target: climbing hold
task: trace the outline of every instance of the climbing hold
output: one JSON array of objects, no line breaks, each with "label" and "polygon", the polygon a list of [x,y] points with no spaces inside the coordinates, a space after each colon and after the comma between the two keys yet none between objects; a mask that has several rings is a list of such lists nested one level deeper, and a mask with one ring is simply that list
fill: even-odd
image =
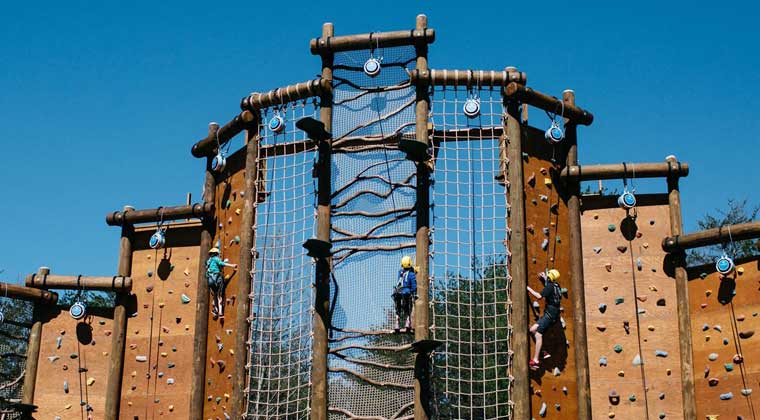
[{"label": "climbing hold", "polygon": [[613,412],[609,412],[608,415],[609,418],[613,418],[615,417],[615,413]]},{"label": "climbing hold", "polygon": [[607,360],[606,356],[602,356],[601,358],[600,356],[599,363],[600,367],[606,367],[607,365]]},{"label": "climbing hold", "polygon": [[624,377],[625,374],[623,370],[619,370],[621,371],[618,371],[617,375],[620,377]]},{"label": "climbing hold", "polygon": [[719,332],[722,332],[722,327],[720,325],[716,325],[712,328],[715,330]]},{"label": "climbing hold", "polygon": [[661,401],[662,400],[665,398],[665,394],[666,393],[663,392],[659,393],[658,397]]},{"label": "climbing hold", "polygon": [[594,247],[593,250],[596,254],[599,254],[601,252],[602,248],[600,247]]},{"label": "climbing hold", "polygon": [[624,321],[623,323],[623,327],[626,333],[626,334],[630,334],[630,325],[628,321]]},{"label": "climbing hold", "polygon": [[666,302],[665,298],[661,298],[657,300],[656,305],[659,306],[666,306]]},{"label": "climbing hold", "polygon": [[637,295],[636,298],[641,302],[646,302],[647,298],[647,296],[645,295]]},{"label": "climbing hold", "polygon": [[634,358],[632,364],[636,367],[640,366],[642,363],[641,358],[639,354],[637,354]]},{"label": "climbing hold", "polygon": [[655,350],[655,355],[656,357],[660,357],[664,358],[668,357],[668,352],[663,350]]},{"label": "climbing hold", "polygon": [[533,224],[528,224],[530,225],[526,226],[526,230],[530,233],[534,233],[535,232],[535,228]]},{"label": "climbing hold", "polygon": [[707,303],[703,303],[699,306],[703,309],[704,309],[708,306]]},{"label": "climbing hold", "polygon": [[744,361],[743,356],[742,356],[739,354],[735,354],[732,359],[733,363],[737,364],[741,364]]},{"label": "climbing hold", "polygon": [[566,386],[565,386],[562,387],[562,391],[566,396],[568,392],[568,390]]},{"label": "climbing hold", "polygon": [[705,295],[708,297],[712,294],[712,290],[708,289],[705,291]]},{"label": "climbing hold", "polygon": [[636,398],[635,394],[631,393],[629,397],[629,401],[634,402],[636,401]]},{"label": "climbing hold", "polygon": [[638,270],[641,271],[643,267],[642,261],[640,257],[638,259],[637,257],[636,265]]},{"label": "climbing hold", "polygon": [[619,252],[624,253],[627,251],[627,246],[623,245],[620,245],[615,248],[619,251]]},{"label": "climbing hold", "polygon": [[616,226],[613,224],[609,224],[608,227],[608,231],[613,232],[616,230]]},{"label": "climbing hold", "polygon": [[670,369],[666,369],[666,375],[669,376],[672,374],[672,370]]},{"label": "climbing hold", "polygon": [[643,248],[647,249],[649,246],[648,242],[645,242],[642,244]]},{"label": "climbing hold", "polygon": [[654,331],[655,329],[656,328],[652,325],[648,325],[648,327],[647,327],[649,331]]},{"label": "climbing hold", "polygon": [[604,292],[605,290],[605,293],[608,289],[608,285],[603,285],[602,288]]},{"label": "climbing hold", "polygon": [[545,238],[542,242],[541,246],[542,250],[547,250],[549,242],[548,239]]},{"label": "climbing hold", "polygon": [[650,285],[649,288],[649,290],[653,292],[657,292],[658,290],[656,286],[652,285]]},{"label": "climbing hold", "polygon": [[182,304],[186,304],[190,303],[191,300],[190,297],[183,293],[181,296],[181,300]]},{"label": "climbing hold", "polygon": [[724,369],[728,372],[730,372],[734,370],[734,364],[732,363],[728,363],[724,364]]},{"label": "climbing hold", "polygon": [[551,178],[544,178],[544,184],[549,187],[553,186],[552,185],[552,181]]},{"label": "climbing hold", "polygon": [[77,359],[78,357],[78,355],[74,353],[73,353],[69,355],[70,359]]},{"label": "climbing hold", "polygon": [[717,360],[719,356],[717,353],[710,353],[708,356],[708,360],[713,361]]},{"label": "climbing hold", "polygon": [[52,363],[59,359],[59,356],[55,355],[54,356],[50,356],[49,355],[48,360]]},{"label": "climbing hold", "polygon": [[607,328],[606,325],[602,324],[598,324],[596,328],[601,332],[604,332],[606,329]]},{"label": "climbing hold", "polygon": [[624,298],[622,297],[616,297],[615,300],[614,299],[616,305],[618,305],[624,303]]},{"label": "climbing hold", "polygon": [[752,394],[752,389],[746,388],[741,390],[741,394],[744,396],[748,396]]},{"label": "climbing hold", "polygon": [[64,381],[63,383],[63,387],[64,393],[69,393],[69,386],[67,381]]},{"label": "climbing hold", "polygon": [[730,392],[726,393],[724,393],[719,395],[720,400],[729,400],[733,398],[733,394]]},{"label": "climbing hold", "polygon": [[666,414],[664,412],[660,412],[662,413],[659,413],[658,417],[660,418],[658,419],[664,419],[666,418]]},{"label": "climbing hold", "polygon": [[753,336],[754,334],[754,330],[744,330],[739,332],[739,337],[743,339],[747,339]]},{"label": "climbing hold", "polygon": [[560,235],[557,235],[555,240],[556,240],[557,243],[561,243],[561,239]]},{"label": "climbing hold", "polygon": [[736,317],[737,321],[741,322],[745,320],[745,316],[742,314],[741,314]]},{"label": "climbing hold", "polygon": [[610,401],[610,404],[615,405],[619,404],[620,400],[620,397],[616,390],[612,390],[608,393],[608,397]]},{"label": "climbing hold", "polygon": [[536,177],[535,172],[532,172],[530,176],[528,178],[526,182],[527,182],[527,184],[534,188],[535,184],[535,181]]},{"label": "climbing hold", "polygon": [[650,219],[649,222],[650,225],[654,225],[655,224],[655,220],[654,219]]},{"label": "climbing hold", "polygon": [[92,386],[94,384],[95,380],[93,377],[89,377],[86,382],[87,386]]},{"label": "climbing hold", "polygon": [[555,367],[553,370],[553,375],[555,376],[559,376],[561,373],[561,369],[560,371],[559,367]]},{"label": "climbing hold", "polygon": [[723,338],[723,343],[724,345],[728,345],[729,344],[729,340],[727,338]]},{"label": "climbing hold", "polygon": [[611,272],[612,270],[612,264],[610,263],[606,263],[605,266],[605,268],[607,272]]},{"label": "climbing hold", "polygon": [[543,401],[541,407],[539,411],[539,416],[542,417],[546,417],[547,407],[546,403],[544,402]]},{"label": "climbing hold", "polygon": [[233,240],[236,244],[239,244],[241,239],[239,238],[241,237],[236,235]]},{"label": "climbing hold", "polygon": [[623,347],[619,344],[616,344],[613,348],[613,350],[617,353],[621,353],[623,351]]},{"label": "climbing hold", "polygon": [[149,285],[147,286],[146,287],[146,292],[151,293],[154,288],[154,286],[153,285]]},{"label": "climbing hold", "polygon": [[143,355],[139,355],[134,359],[138,362],[147,362],[147,357]]},{"label": "climbing hold", "polygon": [[168,362],[168,368],[173,368],[175,367],[175,363],[173,362]]},{"label": "climbing hold", "polygon": [[153,275],[153,271],[149,270],[148,272],[147,270],[147,275],[148,277],[152,277]]},{"label": "climbing hold", "polygon": [[739,275],[742,275],[744,272],[744,268],[742,267],[738,267],[736,270]]}]

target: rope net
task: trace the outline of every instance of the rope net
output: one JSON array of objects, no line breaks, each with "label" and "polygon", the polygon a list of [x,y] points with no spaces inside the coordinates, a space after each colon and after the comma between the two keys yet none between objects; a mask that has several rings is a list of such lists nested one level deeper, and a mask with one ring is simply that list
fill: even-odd
[{"label": "rope net", "polygon": [[[312,322],[314,266],[301,245],[315,234],[315,181],[312,177],[312,169],[317,155],[315,146],[305,142],[306,138],[302,131],[295,128],[295,122],[304,117],[318,118],[319,109],[315,99],[309,99],[262,111],[261,137],[258,160],[257,203],[254,222],[255,240],[253,255],[250,327],[247,403],[248,418],[267,420],[280,419],[287,420],[308,418],[309,413],[311,357],[312,351]],[[283,117],[286,127],[279,135],[268,128],[267,123],[277,115]],[[306,149],[298,148],[295,143],[307,144]]]},{"label": "rope net", "polygon": [[[334,280],[331,285],[332,319],[329,344],[328,369],[330,419],[362,418],[383,419],[413,419],[413,355],[409,350],[414,334],[394,332],[395,311],[391,294],[396,283],[401,257],[415,254],[415,167],[397,147],[400,136],[415,131],[415,89],[410,84],[406,70],[413,67],[416,55],[413,47],[399,47],[372,51],[366,50],[336,53],[334,60],[334,87],[331,222],[333,250]],[[365,74],[362,67],[369,57],[382,58],[382,70],[374,79]]]},{"label": "rope net", "polygon": [[[511,278],[508,273],[506,189],[504,185],[506,152],[498,137],[502,127],[502,99],[499,89],[472,89],[446,86],[435,88],[431,97],[435,140],[435,180],[432,193],[433,220],[430,274],[432,337],[444,343],[434,354],[433,388],[437,418],[456,419],[503,419],[512,417],[511,386],[513,382],[510,341],[512,332],[510,288]],[[461,111],[467,99],[479,99],[480,116],[470,119]]]},{"label": "rope net", "polygon": [[0,311],[4,316],[4,320],[0,325],[0,418],[9,420],[22,418],[20,413],[9,404],[21,402],[23,385],[26,363],[26,355],[32,319],[33,304],[23,301],[0,297]]}]

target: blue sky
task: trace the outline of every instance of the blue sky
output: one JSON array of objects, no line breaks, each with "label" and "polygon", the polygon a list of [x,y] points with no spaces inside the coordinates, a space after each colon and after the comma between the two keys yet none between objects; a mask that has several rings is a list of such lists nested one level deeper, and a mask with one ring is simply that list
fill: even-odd
[{"label": "blue sky", "polygon": [[[685,230],[694,230],[697,218],[733,197],[760,203],[754,187],[760,183],[757,164],[760,123],[754,112],[760,108],[760,59],[756,52],[760,6],[755,2],[735,2],[734,7],[702,8],[690,3],[617,3],[482,2],[474,3],[392,1],[382,2],[232,2],[44,2],[5,4],[0,19],[0,142],[5,150],[0,159],[4,198],[0,203],[0,269],[7,270],[0,278],[12,281],[44,264],[61,274],[113,274],[117,268],[118,229],[105,226],[104,215],[129,203],[139,208],[183,204],[188,191],[199,199],[203,178],[203,163],[189,155],[190,146],[205,134],[208,121],[226,122],[237,112],[240,98],[252,91],[263,91],[314,77],[319,71],[319,59],[310,55],[307,42],[320,34],[323,21],[334,22],[337,35],[412,28],[417,13],[426,13],[438,36],[429,53],[432,68],[497,70],[511,64],[528,73],[529,86],[559,96],[564,88],[575,89],[578,104],[595,113],[594,125],[579,130],[581,164],[662,160],[671,152],[691,165],[691,175],[682,182]],[[640,190],[655,191],[665,188],[663,181]],[[534,110],[531,122],[544,124]]]}]

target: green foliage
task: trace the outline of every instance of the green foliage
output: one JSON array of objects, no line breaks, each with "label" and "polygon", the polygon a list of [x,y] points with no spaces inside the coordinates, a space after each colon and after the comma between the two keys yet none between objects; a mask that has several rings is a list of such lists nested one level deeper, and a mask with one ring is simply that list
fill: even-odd
[{"label": "green foliage", "polygon": [[87,291],[80,293],[74,290],[67,290],[65,291],[57,291],[59,295],[58,305],[65,307],[71,306],[75,302],[79,300],[88,307],[95,308],[113,308],[115,305],[116,292],[94,291]]},{"label": "green foliage", "polygon": [[[708,213],[697,223],[700,230],[712,229],[727,225],[731,225],[756,221],[760,212],[760,205],[749,206],[746,199],[740,201],[729,198],[726,209],[715,209],[715,214]],[[724,251],[735,258],[740,258],[750,256],[755,253],[755,240],[736,241],[732,246],[729,240],[729,231],[725,228],[725,245],[715,245],[695,249],[687,251],[687,264],[691,266],[714,263],[723,253]]]},{"label": "green foliage", "polygon": [[29,327],[31,322],[33,305],[24,301],[12,299],[0,298],[0,309],[3,313],[5,321],[0,324],[0,389],[0,397],[8,399],[19,399],[23,380],[19,380],[15,385],[4,387],[7,383],[16,381],[23,373],[26,361],[25,357],[28,343]]}]

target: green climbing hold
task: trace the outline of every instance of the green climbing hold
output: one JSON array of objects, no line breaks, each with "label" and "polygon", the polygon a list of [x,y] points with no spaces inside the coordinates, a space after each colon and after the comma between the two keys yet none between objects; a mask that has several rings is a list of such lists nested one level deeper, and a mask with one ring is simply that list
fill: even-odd
[{"label": "green climbing hold", "polygon": [[181,296],[181,300],[182,304],[186,304],[190,303],[191,299],[187,295],[183,293]]},{"label": "green climbing hold", "polygon": [[556,241],[557,243],[561,243],[561,238],[558,234],[556,237]]},{"label": "green climbing hold", "polygon": [[619,344],[616,344],[613,348],[613,350],[617,353],[621,353],[623,351],[623,347]]},{"label": "green climbing hold", "polygon": [[522,158],[527,160],[529,158],[529,154],[525,152],[522,153]]},{"label": "green climbing hold", "polygon": [[561,288],[560,290],[561,294],[566,295],[568,293],[568,289],[566,288]]},{"label": "green climbing hold", "polygon": [[173,264],[171,264],[170,267],[170,271],[173,271],[175,269],[175,265]]},{"label": "green climbing hold", "polygon": [[624,303],[624,298],[622,297],[616,297],[615,300],[615,304],[618,305]]},{"label": "green climbing hold", "polygon": [[703,272],[698,276],[702,279],[705,279],[707,277],[707,273]]},{"label": "green climbing hold", "polygon": [[734,364],[732,363],[728,363],[724,364],[724,367],[727,372],[730,372],[734,370]]},{"label": "green climbing hold", "polygon": [[224,208],[230,208],[232,203],[231,200],[228,199],[225,204],[226,207]]},{"label": "green climbing hold", "polygon": [[614,232],[616,230],[616,226],[614,224],[610,224],[608,225],[608,229],[610,232]]},{"label": "green climbing hold", "polygon": [[629,399],[629,401],[634,402],[636,401],[636,397],[635,394],[630,394]]},{"label": "green climbing hold", "polygon": [[239,244],[241,239],[239,238],[241,237],[236,235],[233,240],[237,244]]},{"label": "green climbing hold", "polygon": [[78,354],[74,353],[72,353],[69,355],[70,359],[76,359],[78,358]]}]

